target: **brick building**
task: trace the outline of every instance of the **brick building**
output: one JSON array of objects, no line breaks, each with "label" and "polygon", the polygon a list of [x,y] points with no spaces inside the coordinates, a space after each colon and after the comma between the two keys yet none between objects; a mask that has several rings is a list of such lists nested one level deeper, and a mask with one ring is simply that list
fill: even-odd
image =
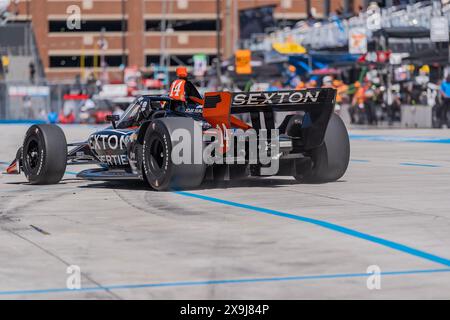
[{"label": "brick building", "polygon": [[[72,79],[83,70],[84,76],[94,70],[100,71],[101,55],[108,65],[111,79],[120,79],[120,65],[136,66],[144,70],[149,68],[152,63],[160,63],[161,48],[170,55],[171,65],[192,63],[192,55],[199,53],[205,54],[211,59],[216,56],[216,0],[72,0],[19,0],[11,6],[17,21],[31,21],[33,26],[41,59],[48,79],[52,80],[63,79]],[[306,18],[306,9],[311,6],[317,17],[323,17],[327,11],[333,12],[341,6],[350,11],[359,6],[362,0],[320,0],[220,0],[222,26],[221,41],[222,55],[227,56],[232,55],[238,36],[238,10],[272,4],[276,4],[275,17],[278,21],[296,21]],[[172,28],[162,39],[161,27],[164,16],[165,23]],[[77,26],[76,17],[79,13],[82,22]],[[101,43],[107,44],[101,49]],[[67,23],[68,18],[71,28]]]}]

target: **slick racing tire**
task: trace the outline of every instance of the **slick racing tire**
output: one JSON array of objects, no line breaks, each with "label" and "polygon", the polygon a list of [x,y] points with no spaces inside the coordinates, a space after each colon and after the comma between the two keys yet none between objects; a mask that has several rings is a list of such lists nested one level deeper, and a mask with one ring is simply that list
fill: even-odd
[{"label": "slick racing tire", "polygon": [[[172,189],[176,190],[194,188],[201,184],[205,175],[206,166],[203,162],[201,157],[197,164],[194,160],[194,144],[194,139],[199,139],[201,147],[202,141],[201,129],[197,128],[201,136],[194,135],[194,126],[196,125],[193,119],[172,117],[154,120],[148,127],[144,137],[143,146],[143,172],[144,178],[154,190],[160,191]],[[178,143],[184,142],[186,147],[191,148],[190,153],[191,157],[186,161],[182,162],[178,160],[174,162],[172,151]],[[180,140],[180,133],[182,138]]]},{"label": "slick racing tire", "polygon": [[347,169],[350,157],[350,146],[348,133],[342,119],[333,112],[326,130],[323,144],[319,147],[314,149],[311,154],[312,167],[304,172],[298,173],[294,176],[298,181],[306,183],[320,183],[336,181],[343,176]]},{"label": "slick racing tire", "polygon": [[31,126],[28,130],[25,137],[22,149],[22,158],[23,170],[28,180],[31,184],[56,184],[61,180],[65,173],[67,161],[67,143],[64,133],[61,128],[55,125],[45,124]]}]

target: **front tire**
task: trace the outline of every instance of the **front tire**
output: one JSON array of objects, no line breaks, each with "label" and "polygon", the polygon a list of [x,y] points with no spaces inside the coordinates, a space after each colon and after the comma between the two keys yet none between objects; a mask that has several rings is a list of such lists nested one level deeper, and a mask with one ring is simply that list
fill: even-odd
[{"label": "front tire", "polygon": [[311,151],[312,164],[312,168],[303,172],[298,173],[294,176],[298,181],[306,183],[320,183],[336,181],[344,175],[347,169],[350,157],[350,145],[348,133],[344,123],[340,117],[333,112],[326,130],[323,145]]},{"label": "front tire", "polygon": [[40,125],[34,125],[29,128],[25,137],[22,150],[22,156],[23,170],[28,180],[32,184],[56,184],[61,180],[65,173],[67,161],[67,143],[64,133],[61,128],[55,125],[45,124]]}]

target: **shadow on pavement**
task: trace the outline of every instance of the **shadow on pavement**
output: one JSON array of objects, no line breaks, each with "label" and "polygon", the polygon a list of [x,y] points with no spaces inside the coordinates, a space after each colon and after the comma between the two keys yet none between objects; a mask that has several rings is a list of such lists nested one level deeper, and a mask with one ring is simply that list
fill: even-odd
[{"label": "shadow on pavement", "polygon": [[[300,183],[293,179],[259,178],[245,178],[247,179],[242,179],[230,181],[209,181],[203,182],[199,187],[188,189],[191,190],[224,189],[231,188],[253,188],[257,187],[262,188],[275,188],[292,185],[298,185]],[[127,190],[143,190],[154,191],[143,181],[138,181],[134,180],[128,181],[122,180],[124,181],[109,181],[95,182],[79,186],[79,188],[107,188]]]}]

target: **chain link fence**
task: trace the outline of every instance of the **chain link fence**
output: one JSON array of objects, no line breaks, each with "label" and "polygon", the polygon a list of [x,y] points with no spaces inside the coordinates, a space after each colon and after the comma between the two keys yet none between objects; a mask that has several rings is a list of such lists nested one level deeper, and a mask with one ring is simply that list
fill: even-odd
[{"label": "chain link fence", "polygon": [[59,83],[55,84],[42,84],[34,85],[23,83],[0,82],[0,120],[42,120],[47,121],[49,113],[53,112],[58,114],[63,110],[64,102],[64,95],[76,92],[81,92],[83,88],[77,88],[76,84],[64,84]]}]

